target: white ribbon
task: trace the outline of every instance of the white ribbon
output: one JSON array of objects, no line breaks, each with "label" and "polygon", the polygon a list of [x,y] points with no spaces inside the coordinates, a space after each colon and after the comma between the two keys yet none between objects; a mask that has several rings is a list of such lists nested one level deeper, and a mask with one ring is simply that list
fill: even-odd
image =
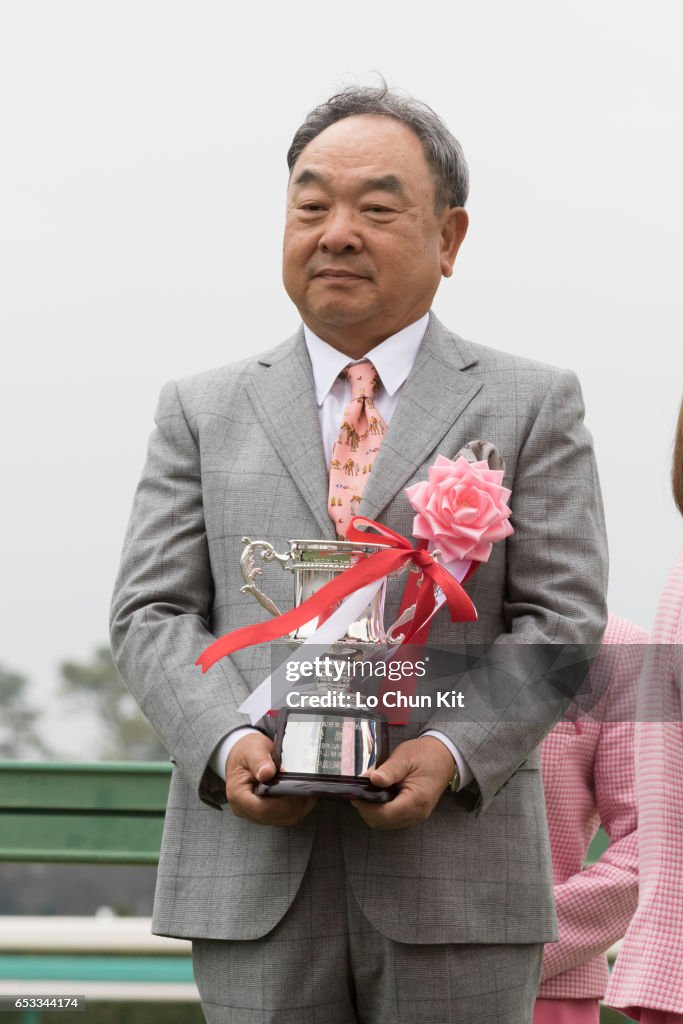
[{"label": "white ribbon", "polygon": [[239,708],[239,712],[249,715],[252,725],[261,719],[291,689],[293,684],[287,681],[287,673],[291,666],[298,667],[299,663],[306,660],[305,649],[317,646],[328,648],[345,635],[350,624],[356,620],[371,602],[385,581],[385,576],[363,587],[344,599],[337,610],[307,639],[299,646],[294,654],[284,662],[255,689]]}]

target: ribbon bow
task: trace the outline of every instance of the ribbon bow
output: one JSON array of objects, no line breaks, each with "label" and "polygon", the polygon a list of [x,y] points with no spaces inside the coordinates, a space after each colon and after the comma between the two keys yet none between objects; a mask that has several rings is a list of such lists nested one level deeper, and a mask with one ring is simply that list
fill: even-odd
[{"label": "ribbon bow", "polygon": [[402,568],[407,562],[411,562],[421,571],[423,579],[415,599],[415,613],[403,643],[407,643],[425,623],[434,607],[434,593],[437,586],[443,591],[452,622],[473,622],[477,620],[476,609],[461,585],[423,547],[414,548],[408,539],[387,527],[363,516],[354,516],[347,530],[347,539],[353,542],[368,543],[368,534],[359,526],[375,529],[380,535],[379,541],[386,545],[384,549],[363,557],[354,565],[326,584],[299,606],[269,621],[240,628],[216,640],[205,649],[195,663],[205,672],[222,658],[248,646],[278,639],[315,618],[322,616],[341,601],[362,587],[381,579]]}]

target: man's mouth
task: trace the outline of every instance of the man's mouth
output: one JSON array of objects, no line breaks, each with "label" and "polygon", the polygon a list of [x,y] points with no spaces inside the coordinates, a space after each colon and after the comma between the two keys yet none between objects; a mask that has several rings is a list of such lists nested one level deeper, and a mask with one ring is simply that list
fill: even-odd
[{"label": "man's mouth", "polygon": [[324,268],[316,273],[315,276],[331,279],[340,279],[357,280],[366,279],[365,275],[358,274],[350,271],[327,268]]}]

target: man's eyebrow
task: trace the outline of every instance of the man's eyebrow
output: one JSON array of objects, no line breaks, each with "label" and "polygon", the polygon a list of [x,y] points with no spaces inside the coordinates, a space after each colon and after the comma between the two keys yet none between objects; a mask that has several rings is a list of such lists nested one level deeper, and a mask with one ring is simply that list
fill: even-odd
[{"label": "man's eyebrow", "polygon": [[[397,176],[391,173],[379,177],[366,179],[359,184],[359,191],[363,193],[374,191],[381,191],[389,193],[402,199],[406,199],[406,194],[403,184]],[[330,182],[328,177],[310,168],[302,171],[293,181],[293,186],[303,186],[311,184],[317,184],[324,188],[329,187]]]},{"label": "man's eyebrow", "polygon": [[319,184],[325,187],[329,183],[327,178],[318,172],[311,169],[304,169],[292,183],[295,186],[313,184]]},{"label": "man's eyebrow", "polygon": [[368,179],[361,183],[361,189],[363,192],[376,191],[382,191],[387,192],[405,200],[406,196],[404,187],[399,178],[393,174],[388,174],[380,177]]}]

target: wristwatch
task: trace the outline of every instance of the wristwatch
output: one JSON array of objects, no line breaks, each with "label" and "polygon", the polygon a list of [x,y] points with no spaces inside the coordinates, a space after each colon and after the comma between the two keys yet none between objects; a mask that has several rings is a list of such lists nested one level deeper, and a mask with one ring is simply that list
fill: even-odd
[{"label": "wristwatch", "polygon": [[454,793],[458,791],[460,787],[460,771],[456,763],[454,766],[454,773],[452,778],[447,788],[450,792]]}]

